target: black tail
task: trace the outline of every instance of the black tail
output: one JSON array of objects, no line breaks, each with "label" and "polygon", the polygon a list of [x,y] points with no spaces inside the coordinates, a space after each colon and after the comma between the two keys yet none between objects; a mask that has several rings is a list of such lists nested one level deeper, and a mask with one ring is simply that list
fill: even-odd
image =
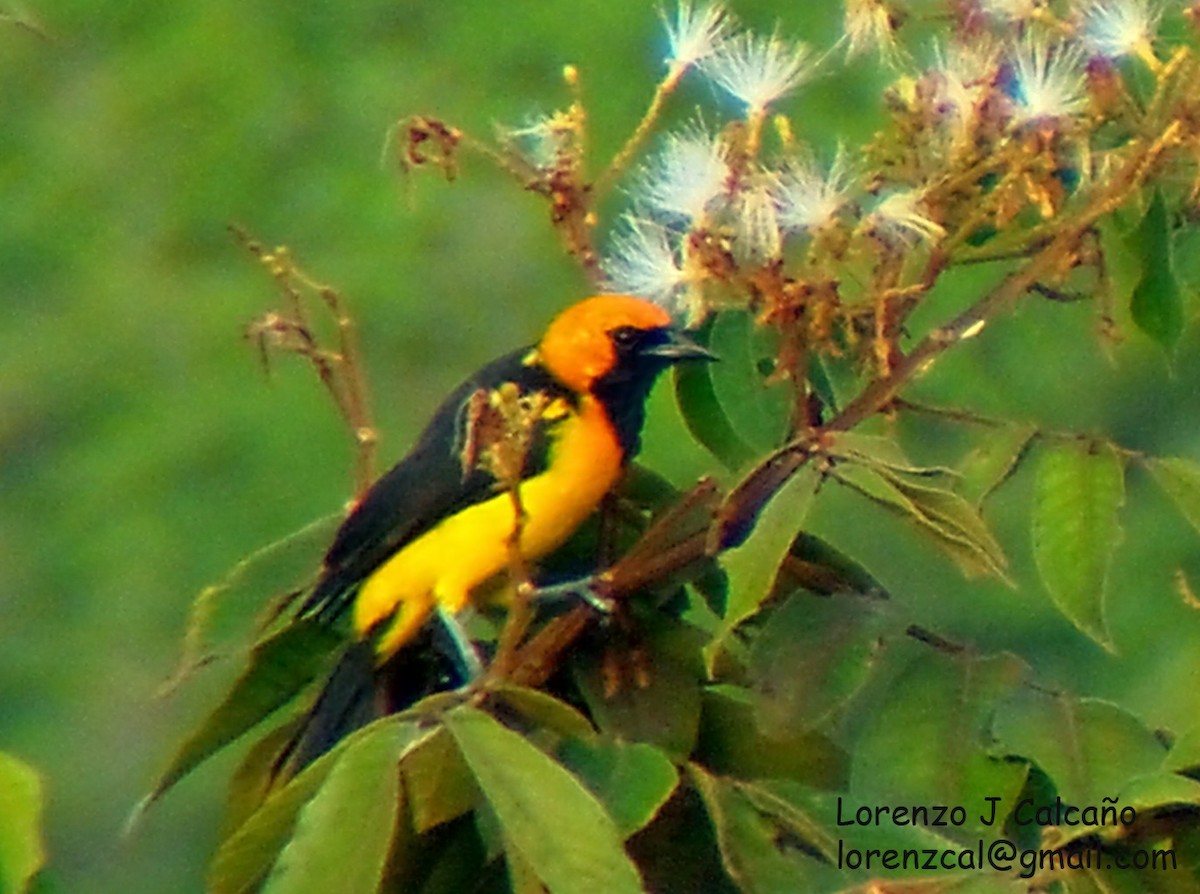
[{"label": "black tail", "polygon": [[460,659],[438,624],[427,624],[418,637],[381,665],[377,665],[377,655],[373,642],[363,639],[351,643],[340,657],[313,706],[276,760],[273,781],[287,781],[358,729],[381,717],[402,711],[428,695],[463,685],[469,680]]},{"label": "black tail", "polygon": [[341,655],[312,707],[302,719],[299,726],[277,756],[270,777],[270,788],[285,783],[347,736],[384,714],[384,706],[377,689],[374,649],[369,642],[357,641],[350,644]]},{"label": "black tail", "polygon": [[383,715],[386,710],[377,688],[374,648],[367,641],[357,641],[349,645],[339,659],[312,708],[282,758],[293,771],[285,775],[293,775],[324,754],[345,737]]}]

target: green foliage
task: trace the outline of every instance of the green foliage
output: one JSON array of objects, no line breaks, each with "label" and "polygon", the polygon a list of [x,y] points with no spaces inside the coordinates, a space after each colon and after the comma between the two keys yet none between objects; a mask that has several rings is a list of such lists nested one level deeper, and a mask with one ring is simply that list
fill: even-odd
[{"label": "green foliage", "polygon": [[[728,468],[734,470],[749,464],[754,456],[754,450],[736,431],[726,414],[716,392],[713,368],[706,364],[687,364],[676,368],[673,374],[676,397],[690,432],[696,439]],[[697,340],[704,344],[711,340],[711,330],[699,329]]]},{"label": "green foliage", "polygon": [[622,685],[614,693],[606,676],[604,657],[586,658],[578,663],[576,676],[581,696],[587,704],[593,721],[602,732],[618,740],[648,742],[677,758],[685,757],[694,747],[699,728],[702,686],[693,662],[685,662],[660,642],[651,653],[654,657],[653,670],[649,678],[634,685]]},{"label": "green foliage", "polygon": [[571,774],[530,743],[483,712],[464,707],[448,713],[444,720],[499,824],[506,854],[520,858],[552,894],[595,891],[634,892],[642,890],[637,871],[622,849],[620,829],[594,796]]},{"label": "green foliage", "polygon": [[992,432],[966,455],[956,471],[959,478],[958,489],[966,499],[980,505],[1015,472],[1026,451],[1030,446],[1036,432],[1036,427],[1025,423],[1004,426]]},{"label": "green foliage", "polygon": [[1011,753],[1025,755],[1054,780],[1059,795],[1065,802],[1077,805],[1100,804],[1102,799],[1118,797],[1124,786],[1137,777],[1154,772],[1162,763],[1166,750],[1135,716],[1117,706],[1098,700],[1024,690],[1005,706],[996,719],[996,736]]},{"label": "green foliage", "polygon": [[739,890],[755,894],[788,890],[822,890],[836,874],[827,866],[835,855],[835,841],[804,813],[752,784],[743,784],[709,774],[699,767],[690,767],[693,782],[703,801],[715,833],[725,871]]},{"label": "green foliage", "polygon": [[[865,804],[985,805],[984,798],[999,798],[999,816],[1010,812],[1025,781],[1026,767],[996,755],[988,742],[993,712],[1022,681],[1024,666],[1011,655],[980,657],[965,655],[948,656],[928,651],[913,658],[879,695],[882,702],[870,716],[855,749],[849,792]],[[967,822],[952,830],[958,834],[991,838],[1000,830],[981,826],[974,812]],[[909,757],[899,765],[888,758],[898,753]]]},{"label": "green foliage", "polygon": [[815,488],[812,473],[804,473],[793,478],[768,506],[754,536],[745,543],[728,552],[723,563],[730,580],[731,599],[726,609],[724,620],[725,630],[729,632],[758,609],[773,591],[779,568],[789,554],[803,522]]},{"label": "green foliage", "polygon": [[1173,501],[1193,527],[1200,533],[1200,463],[1180,458],[1150,458],[1145,461],[1146,466],[1156,481]]},{"label": "green foliage", "polygon": [[204,724],[184,742],[146,800],[147,804],[157,799],[197,765],[259,723],[293,698],[317,677],[327,663],[327,655],[340,638],[326,626],[310,621],[292,625],[265,639],[251,650],[248,665],[225,700],[215,708]]},{"label": "green foliage", "polygon": [[1089,636],[1107,647],[1111,643],[1105,615],[1106,584],[1112,554],[1120,535],[1117,514],[1124,501],[1124,470],[1119,456],[1110,445],[1080,443],[1048,448],[1038,465],[1033,523],[1034,550],[1041,576],[1059,609]]},{"label": "green foliage", "polygon": [[304,805],[297,816],[295,830],[272,869],[262,891],[272,894],[301,894],[337,890],[353,894],[377,891],[383,877],[398,815],[400,789],[396,761],[406,740],[395,723],[384,722],[351,740],[317,791]]},{"label": "green foliage", "polygon": [[562,763],[585,783],[601,802],[617,824],[622,836],[627,838],[650,823],[675,790],[678,780],[678,773],[674,765],[663,751],[643,742],[628,743],[617,740],[605,741],[590,741],[572,739],[564,742],[559,754]]},{"label": "green foliage", "polygon": [[1171,229],[1166,201],[1161,190],[1156,190],[1145,216],[1132,237],[1134,256],[1142,260],[1142,274],[1133,292],[1130,307],[1132,319],[1142,331],[1167,349],[1173,348],[1182,334],[1185,321],[1183,294],[1175,271]]},{"label": "green foliage", "polygon": [[34,879],[44,866],[46,858],[41,826],[44,805],[42,781],[38,773],[26,763],[8,753],[0,752],[0,890],[6,894],[22,894],[33,889]]},{"label": "green foliage", "polygon": [[831,727],[868,680],[881,655],[884,632],[894,633],[895,618],[874,600],[844,595],[839,597],[793,598],[768,615],[750,650],[747,662],[748,682],[757,696],[756,724],[772,739]]},{"label": "green foliage", "polygon": [[919,532],[928,536],[969,575],[976,576],[990,574],[1003,578],[1007,560],[976,508],[965,499],[952,491],[924,484],[920,479],[929,476],[920,473],[915,477],[889,464],[860,459],[857,463],[845,466],[833,473],[833,477],[887,511],[914,525]]},{"label": "green foliage", "polygon": [[255,890],[267,875],[280,851],[290,838],[300,811],[327,778],[334,759],[332,754],[313,764],[284,788],[272,793],[269,798],[261,799],[261,791],[256,790],[261,802],[253,813],[240,817],[222,843],[211,864],[208,878],[209,890],[217,894],[236,894]]}]

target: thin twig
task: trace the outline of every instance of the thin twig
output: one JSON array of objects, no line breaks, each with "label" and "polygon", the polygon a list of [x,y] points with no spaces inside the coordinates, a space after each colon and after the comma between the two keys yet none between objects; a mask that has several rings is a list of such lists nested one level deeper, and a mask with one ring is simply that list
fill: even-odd
[{"label": "thin twig", "polygon": [[[265,366],[269,367],[269,349],[275,347],[298,355],[309,361],[347,427],[355,445],[354,481],[356,495],[361,496],[374,480],[374,462],[378,436],[370,418],[365,375],[352,318],[346,313],[337,291],[314,280],[298,267],[285,247],[269,251],[240,227],[231,224],[230,229],[240,243],[270,271],[287,306],[286,313],[268,312],[250,324],[245,334],[256,342]],[[303,290],[316,294],[334,320],[338,333],[338,349],[330,351],[322,347],[309,320]]]},{"label": "thin twig", "polygon": [[625,169],[629,162],[640,149],[658,121],[667,100],[674,92],[688,67],[682,66],[673,66],[656,88],[647,109],[631,135],[596,181],[595,187],[597,194],[602,194]]}]

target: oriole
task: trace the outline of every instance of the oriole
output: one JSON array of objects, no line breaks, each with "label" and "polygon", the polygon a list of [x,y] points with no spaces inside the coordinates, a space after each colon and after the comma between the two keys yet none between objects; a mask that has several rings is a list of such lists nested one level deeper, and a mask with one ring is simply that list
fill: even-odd
[{"label": "oriole", "polygon": [[376,481],[344,521],[326,555],[319,578],[300,612],[330,620],[350,607],[357,642],[334,671],[292,750],[301,767],[378,712],[369,678],[374,670],[397,663],[396,656],[421,633],[434,609],[450,620],[465,608],[472,597],[507,571],[518,526],[517,503],[493,470],[465,462],[471,434],[470,406],[475,396],[515,388],[521,395],[542,397],[517,487],[523,517],[518,528],[521,558],[535,563],[565,542],[617,483],[625,466],[639,448],[645,401],[658,374],[675,362],[712,357],[674,325],[662,307],[629,295],[598,295],[578,302],[555,318],[538,344],[510,353],[481,368],[447,398],[407,456]]}]

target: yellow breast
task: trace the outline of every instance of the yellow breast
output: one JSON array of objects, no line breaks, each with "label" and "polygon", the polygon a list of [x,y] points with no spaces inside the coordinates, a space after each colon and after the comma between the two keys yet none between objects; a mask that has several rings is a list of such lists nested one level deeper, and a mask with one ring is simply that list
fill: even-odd
[{"label": "yellow breast", "polygon": [[[508,567],[510,545],[517,523],[514,502],[510,493],[501,493],[448,517],[410,543],[382,565],[365,581],[354,603],[354,627],[361,636],[392,615],[394,619],[376,646],[382,658],[391,655],[415,635],[437,603],[456,613],[465,606],[473,590]],[[567,416],[553,428],[547,470],[522,482],[518,493],[526,517],[521,529],[520,546],[522,558],[535,562],[561,545],[596,508],[621,475],[623,456],[602,405],[592,397],[583,397],[577,412]]]}]

